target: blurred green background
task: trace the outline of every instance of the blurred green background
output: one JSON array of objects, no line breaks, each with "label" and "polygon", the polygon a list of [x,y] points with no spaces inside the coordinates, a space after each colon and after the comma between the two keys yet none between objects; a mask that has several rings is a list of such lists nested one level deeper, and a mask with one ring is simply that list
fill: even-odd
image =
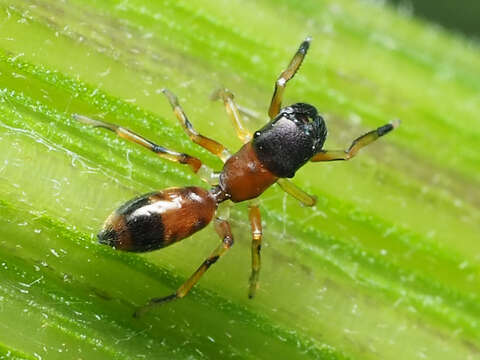
[{"label": "blurred green background", "polygon": [[480,38],[480,2],[473,0],[462,0],[458,1],[440,0],[389,0],[402,11],[408,11],[415,15],[430,21],[441,25],[448,29],[456,31],[475,38]]},{"label": "blurred green background", "polygon": [[[480,48],[476,42],[429,24],[381,2],[345,0],[319,2],[315,0],[210,1],[71,0],[63,2],[48,0],[0,2],[0,358],[27,359],[260,359],[477,359],[480,355],[480,153]],[[246,121],[252,131],[263,125],[275,79],[307,34],[314,37],[308,57],[286,91],[284,104],[302,101],[316,105],[329,126],[326,148],[345,148],[356,136],[396,118],[402,119],[401,127],[364,150],[351,162],[307,165],[298,172],[293,182],[320,198],[316,207],[305,209],[275,186],[261,197],[264,237],[261,287],[254,301],[246,299],[250,265],[250,237],[246,204],[237,204],[231,215],[236,244],[206,275],[187,298],[158,309],[135,321],[130,315],[150,297],[169,294],[180,285],[220,242],[211,226],[172,247],[147,254],[121,253],[96,243],[95,234],[111,211],[135,195],[170,186],[203,185],[187,168],[161,159],[100,129],[91,129],[71,119],[74,112],[125,125],[165,146],[197,156],[216,169],[222,168],[219,160],[188,141],[159,90],[166,86],[176,93],[196,128],[235,149],[240,146],[221,104],[208,101],[210,93],[221,85],[229,86],[240,104],[261,114]]]}]

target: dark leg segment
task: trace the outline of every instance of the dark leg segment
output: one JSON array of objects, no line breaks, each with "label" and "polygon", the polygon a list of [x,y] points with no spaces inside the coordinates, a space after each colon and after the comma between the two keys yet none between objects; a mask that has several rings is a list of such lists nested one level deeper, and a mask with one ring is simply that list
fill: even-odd
[{"label": "dark leg segment", "polygon": [[308,50],[311,39],[310,37],[307,37],[301,44],[299,48],[294,56],[290,62],[286,70],[283,71],[277,80],[275,84],[275,88],[268,113],[270,119],[273,119],[279,112],[281,108],[282,100],[286,84],[290,79],[292,79],[299,68]]},{"label": "dark leg segment", "polygon": [[261,264],[261,258],[260,254],[261,250],[262,232],[261,216],[259,208],[257,204],[251,204],[249,210],[249,217],[251,226],[252,236],[251,254],[252,256],[252,270],[250,278],[250,283],[248,297],[253,298],[255,294],[258,287],[259,275]]},{"label": "dark leg segment", "polygon": [[366,146],[376,140],[380,137],[388,133],[398,127],[401,121],[397,120],[393,122],[388,124],[387,124],[365,134],[354,140],[348,150],[323,150],[312,157],[311,161],[314,162],[327,161],[348,160],[355,156],[360,149]]},{"label": "dark leg segment", "polygon": [[233,237],[230,226],[228,221],[217,218],[215,220],[215,230],[223,240],[221,244],[217,247],[188,280],[182,285],[178,289],[175,293],[164,297],[151,299],[148,304],[140,308],[134,313],[134,317],[138,317],[153,307],[184,297],[198,281],[207,270],[213,264],[233,246]]},{"label": "dark leg segment", "polygon": [[177,118],[185,131],[192,141],[201,146],[207,150],[220,158],[225,162],[231,155],[229,151],[221,144],[214,140],[199,134],[193,127],[179,103],[177,97],[171,92],[167,89],[163,89],[162,91],[167,98]]}]

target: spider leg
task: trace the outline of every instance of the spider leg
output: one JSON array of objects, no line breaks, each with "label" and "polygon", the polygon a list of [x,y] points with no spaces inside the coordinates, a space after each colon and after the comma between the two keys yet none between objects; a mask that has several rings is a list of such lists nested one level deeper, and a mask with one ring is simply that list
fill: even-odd
[{"label": "spider leg", "polygon": [[107,129],[115,133],[126,140],[133,142],[144,147],[157,154],[160,157],[175,162],[188,165],[194,173],[198,175],[201,179],[210,184],[215,184],[217,177],[213,170],[202,163],[200,159],[185,153],[180,153],[166,148],[156,144],[149,140],[124,127],[114,124],[98,120],[92,119],[82,115],[74,114],[73,117],[77,120],[85,124],[95,127],[99,127]]},{"label": "spider leg", "polygon": [[200,134],[196,131],[183,110],[178,101],[178,99],[172,92],[167,89],[163,89],[162,91],[167,98],[177,118],[185,131],[192,141],[201,146],[213,154],[217,156],[224,162],[232,155],[225,146],[214,140],[204,136]]},{"label": "spider leg", "polygon": [[248,297],[253,298],[259,286],[258,284],[259,280],[259,275],[261,264],[261,251],[262,233],[261,214],[258,205],[254,202],[252,202],[249,207],[249,218],[251,226],[252,238],[251,250],[252,266],[251,277],[250,275],[249,284],[250,282]]},{"label": "spider leg", "polygon": [[360,149],[364,147],[398,127],[401,121],[397,120],[382,126],[359,137],[355,139],[347,150],[322,150],[318,153],[312,157],[310,161],[314,162],[327,161],[348,160],[354,157]]},{"label": "spider leg", "polygon": [[283,95],[287,82],[294,77],[300,66],[308,50],[311,39],[310,37],[307,37],[301,44],[299,48],[295,54],[287,67],[280,75],[275,84],[275,87],[271,102],[268,113],[271,120],[280,112],[282,101]]},{"label": "spider leg", "polygon": [[309,194],[304,191],[298,187],[292,182],[285,178],[280,178],[277,182],[281,189],[296,199],[300,202],[305,206],[309,206],[310,207],[316,205],[317,197]]},{"label": "spider leg", "polygon": [[212,265],[223,255],[230,249],[234,241],[229,222],[227,220],[220,217],[215,217],[215,229],[218,235],[222,238],[222,242],[207,258],[185,283],[181,285],[175,293],[164,297],[156,298],[152,298],[147,304],[140,308],[134,313],[133,317],[139,317],[152,308],[174,300],[180,299],[187,295],[192,288],[209,268]]},{"label": "spider leg", "polygon": [[250,131],[248,131],[244,125],[240,115],[240,110],[234,101],[234,97],[233,93],[229,90],[225,88],[220,88],[212,94],[211,99],[214,100],[220,99],[224,102],[225,108],[227,113],[231,119],[235,129],[237,135],[243,143],[246,143],[252,139],[252,135]]}]

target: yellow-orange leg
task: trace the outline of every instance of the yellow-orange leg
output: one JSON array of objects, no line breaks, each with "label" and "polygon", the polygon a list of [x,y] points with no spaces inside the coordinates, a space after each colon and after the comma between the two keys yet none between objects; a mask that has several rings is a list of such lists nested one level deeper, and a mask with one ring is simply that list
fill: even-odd
[{"label": "yellow-orange leg", "polygon": [[220,88],[212,94],[211,99],[214,100],[220,99],[224,102],[225,108],[227,113],[231,119],[235,129],[237,135],[243,143],[246,143],[252,139],[252,135],[244,125],[240,115],[239,107],[234,103],[234,97],[233,93],[229,90],[225,88]]},{"label": "yellow-orange leg", "polygon": [[251,203],[249,207],[249,218],[251,226],[252,238],[251,250],[252,264],[252,269],[250,278],[249,282],[250,282],[248,297],[252,299],[255,295],[257,288],[258,290],[259,275],[261,264],[261,251],[262,231],[261,216],[259,208],[255,203]]},{"label": "yellow-orange leg", "polygon": [[397,120],[387,124],[380,127],[361,136],[354,140],[348,150],[322,150],[311,158],[311,162],[331,161],[344,160],[348,160],[355,156],[360,149],[364,147],[398,127],[401,121]]},{"label": "yellow-orange leg", "polygon": [[301,44],[299,48],[290,62],[287,68],[280,75],[275,84],[275,87],[271,102],[268,113],[271,120],[280,112],[282,101],[283,95],[287,82],[294,77],[300,66],[308,50],[311,39],[310,37],[307,37]]},{"label": "yellow-orange leg", "polygon": [[176,96],[172,92],[167,89],[163,89],[162,92],[164,93],[173,109],[174,113],[185,131],[192,141],[201,146],[210,152],[217,156],[224,162],[232,155],[225,146],[214,140],[199,134],[193,127],[191,123],[180,105]]},{"label": "yellow-orange leg", "polygon": [[215,218],[215,229],[218,234],[223,240],[222,242],[200,266],[190,278],[182,285],[178,289],[175,293],[164,297],[151,299],[148,304],[140,308],[134,313],[134,317],[138,317],[153,307],[161,305],[168,302],[182,298],[187,295],[193,286],[198,282],[201,277],[209,268],[212,265],[223,255],[230,249],[234,241],[229,222],[219,218]]},{"label": "yellow-orange leg", "polygon": [[210,168],[203,164],[200,159],[184,153],[180,153],[166,148],[156,144],[150,141],[128,129],[121,126],[106,122],[89,118],[82,115],[74,114],[73,117],[77,120],[83,123],[91,126],[104,128],[114,132],[119,136],[129,141],[133,142],[146,148],[155,153],[160,157],[175,162],[188,165],[192,170],[195,173],[203,180],[210,184],[216,183],[216,175]]},{"label": "yellow-orange leg", "polygon": [[281,189],[296,199],[304,205],[310,207],[315,205],[317,200],[317,196],[310,195],[297,186],[293,183],[287,179],[281,177],[277,182]]}]

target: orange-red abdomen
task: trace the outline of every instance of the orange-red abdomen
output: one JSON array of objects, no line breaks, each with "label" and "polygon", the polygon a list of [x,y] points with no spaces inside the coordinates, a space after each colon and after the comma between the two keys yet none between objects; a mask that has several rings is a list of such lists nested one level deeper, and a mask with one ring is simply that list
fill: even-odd
[{"label": "orange-red abdomen", "polygon": [[113,247],[120,250],[138,252],[144,252],[162,248],[185,238],[202,229],[212,220],[216,207],[216,201],[207,190],[199,187],[187,187],[185,188],[169,188],[162,191],[143,195],[124,204],[106,219],[103,230],[98,234],[99,242]]}]

